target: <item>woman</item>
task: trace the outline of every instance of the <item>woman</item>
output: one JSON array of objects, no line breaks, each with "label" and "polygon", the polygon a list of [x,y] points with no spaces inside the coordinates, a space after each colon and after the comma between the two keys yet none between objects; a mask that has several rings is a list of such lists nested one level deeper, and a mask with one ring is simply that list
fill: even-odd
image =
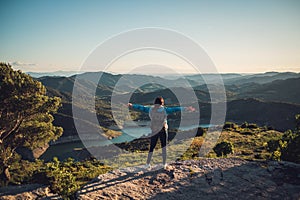
[{"label": "woman", "polygon": [[161,142],[163,163],[164,168],[166,168],[167,164],[166,165],[166,160],[167,152],[166,154],[167,134],[168,127],[167,120],[167,115],[176,112],[185,110],[190,111],[194,111],[196,110],[192,107],[164,107],[164,99],[161,97],[157,97],[154,101],[154,105],[150,107],[151,106],[144,106],[142,105],[129,103],[128,106],[131,108],[148,113],[151,120],[150,127],[152,132],[151,134],[150,149],[148,155],[146,166],[147,168],[151,168],[150,163],[153,153],[153,151],[157,143],[158,139],[159,138]]}]

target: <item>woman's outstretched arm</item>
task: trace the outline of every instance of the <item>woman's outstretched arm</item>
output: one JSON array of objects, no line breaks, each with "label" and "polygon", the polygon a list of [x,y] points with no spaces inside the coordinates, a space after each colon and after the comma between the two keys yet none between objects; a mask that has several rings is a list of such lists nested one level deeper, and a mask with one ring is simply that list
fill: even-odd
[{"label": "woman's outstretched arm", "polygon": [[177,106],[179,107],[167,107],[166,110],[167,114],[169,114],[180,111],[187,111],[194,112],[195,110],[196,109],[191,106],[187,107],[181,107]]},{"label": "woman's outstretched arm", "polygon": [[148,113],[150,112],[150,107],[141,105],[140,104],[136,104],[128,103],[128,107],[131,108],[138,110],[143,112]]}]

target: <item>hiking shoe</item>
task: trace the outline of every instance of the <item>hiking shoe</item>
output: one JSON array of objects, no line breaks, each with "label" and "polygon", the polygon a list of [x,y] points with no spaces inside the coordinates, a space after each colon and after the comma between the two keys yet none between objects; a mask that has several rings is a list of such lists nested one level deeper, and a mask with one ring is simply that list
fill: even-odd
[{"label": "hiking shoe", "polygon": [[147,164],[143,166],[145,167],[143,168],[147,169],[151,169],[151,165],[149,164]]},{"label": "hiking shoe", "polygon": [[164,163],[163,167],[166,171],[168,165],[166,163],[165,165]]}]

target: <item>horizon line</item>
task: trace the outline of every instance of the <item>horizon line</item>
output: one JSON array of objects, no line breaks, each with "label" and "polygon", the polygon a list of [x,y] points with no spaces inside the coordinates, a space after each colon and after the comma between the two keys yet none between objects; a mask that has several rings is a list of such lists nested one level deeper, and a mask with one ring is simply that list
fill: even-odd
[{"label": "horizon line", "polygon": [[[21,70],[21,71],[25,73],[41,73],[39,74],[46,73],[55,73],[59,72],[66,73],[88,73],[103,72],[117,75],[128,74],[147,75],[181,75],[178,73],[147,73],[143,72],[131,73],[126,73],[107,71],[100,71],[102,70],[96,71],[98,70],[92,71],[94,70],[89,71],[71,70],[63,70],[45,71],[34,71],[36,70],[25,71]],[[276,73],[300,73],[300,71],[294,71],[290,70],[284,71],[279,71],[271,70],[273,71],[255,72],[221,72],[217,73],[213,72],[195,73],[182,73],[180,74],[188,75],[207,74],[257,74]],[[14,69],[16,70],[20,70],[20,69]]]}]

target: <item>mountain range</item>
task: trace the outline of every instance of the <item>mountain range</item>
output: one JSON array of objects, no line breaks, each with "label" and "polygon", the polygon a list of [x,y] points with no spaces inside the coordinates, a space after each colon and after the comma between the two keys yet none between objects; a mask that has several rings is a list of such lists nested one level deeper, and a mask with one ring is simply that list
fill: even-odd
[{"label": "mountain range", "polygon": [[[112,92],[120,99],[130,91],[132,92],[130,101],[134,103],[138,103],[146,105],[152,104],[153,99],[158,96],[163,96],[166,100],[166,105],[178,105],[178,100],[173,92],[175,90],[180,91],[184,94],[187,90],[193,89],[198,100],[190,103],[200,107],[200,114],[201,122],[209,122],[210,117],[211,101],[209,92],[205,80],[214,85],[213,80],[221,76],[223,81],[226,92],[227,104],[227,110],[226,121],[231,121],[241,123],[245,121],[256,123],[263,125],[270,126],[278,130],[294,129],[294,115],[300,113],[300,73],[284,72],[286,73],[270,72],[258,74],[216,74],[188,75],[184,77],[165,77],[131,74],[117,75],[104,72],[87,72],[85,73],[69,76],[43,76],[36,79],[42,82],[46,87],[49,95],[62,97],[63,105],[55,116],[55,124],[64,127],[64,136],[75,135],[77,134],[72,118],[72,93],[75,80],[78,90],[83,94],[89,95],[91,88],[96,88],[96,101],[95,105],[100,126],[108,127],[116,122],[113,120],[110,106]],[[84,101],[75,106],[81,109],[86,109],[86,112],[94,112],[84,107]],[[138,117],[147,118],[148,115],[138,114]]]}]

